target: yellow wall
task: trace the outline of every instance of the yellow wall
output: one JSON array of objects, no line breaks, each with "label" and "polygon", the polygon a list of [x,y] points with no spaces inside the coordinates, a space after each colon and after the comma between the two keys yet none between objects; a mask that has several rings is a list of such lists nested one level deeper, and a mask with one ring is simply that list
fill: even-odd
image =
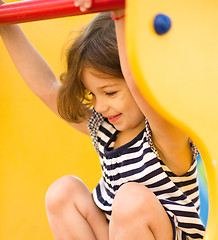
[{"label": "yellow wall", "polygon": [[[53,239],[47,220],[44,201],[46,191],[50,184],[58,178],[67,174],[71,174],[79,176],[87,185],[92,190],[97,183],[100,177],[100,166],[97,155],[92,146],[90,138],[76,131],[62,120],[55,115],[38,99],[33,94],[23,82],[12,63],[0,39],[0,41],[0,142],[0,239],[9,240],[26,240]],[[64,68],[64,64],[61,57],[63,52],[63,47],[69,39],[69,33],[73,30],[77,30],[85,23],[91,20],[94,15],[89,15],[69,18],[22,24],[21,26],[33,44],[48,62],[58,76]]]},{"label": "yellow wall", "polygon": [[[217,203],[218,197],[218,150],[217,146],[218,132],[217,121],[218,123],[218,96],[217,92],[218,86],[218,69],[217,65],[218,53],[218,2],[211,0],[185,0],[181,1],[167,0],[159,0],[153,1],[139,0],[135,1],[127,0],[126,18],[126,31],[127,47],[130,63],[138,85],[143,95],[155,109],[169,120],[177,125],[186,132],[198,147],[204,160],[206,171],[208,178],[209,206],[209,215],[207,229],[204,240],[214,240],[218,239],[218,207]],[[158,35],[155,31],[153,25],[155,21],[155,16],[161,13],[168,16],[171,20],[172,26],[166,34],[162,35]]]}]

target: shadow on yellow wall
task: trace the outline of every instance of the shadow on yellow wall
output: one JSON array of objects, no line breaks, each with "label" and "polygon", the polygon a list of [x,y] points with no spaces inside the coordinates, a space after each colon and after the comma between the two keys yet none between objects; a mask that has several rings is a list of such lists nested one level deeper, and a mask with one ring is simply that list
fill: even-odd
[{"label": "shadow on yellow wall", "polygon": [[[50,184],[58,178],[67,174],[71,174],[76,175],[82,179],[92,191],[100,177],[100,166],[97,155],[94,150],[90,139],[86,136],[76,131],[62,120],[55,115],[38,99],[34,95],[25,84],[17,72],[4,47],[0,40],[0,71],[1,75],[0,88],[0,196],[0,239],[9,240],[18,240],[53,239],[46,216],[44,200],[46,191]],[[63,47],[67,42],[76,33],[71,30],[77,30],[92,19],[94,15],[85,15],[76,17],[23,24],[21,26],[32,43],[43,56],[58,76],[64,68],[64,64],[61,57],[63,51]]]}]

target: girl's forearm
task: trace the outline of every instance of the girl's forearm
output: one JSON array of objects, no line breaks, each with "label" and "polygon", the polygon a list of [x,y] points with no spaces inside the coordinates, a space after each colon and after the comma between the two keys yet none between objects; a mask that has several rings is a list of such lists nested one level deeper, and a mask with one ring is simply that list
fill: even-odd
[{"label": "girl's forearm", "polygon": [[26,37],[21,28],[17,25],[8,25],[0,27],[0,34],[3,41],[7,49],[9,54],[22,78],[34,93],[46,103],[50,104],[51,99],[48,99],[49,96],[56,95],[57,90],[61,84],[57,80],[53,72],[49,66],[43,58],[32,45]]}]

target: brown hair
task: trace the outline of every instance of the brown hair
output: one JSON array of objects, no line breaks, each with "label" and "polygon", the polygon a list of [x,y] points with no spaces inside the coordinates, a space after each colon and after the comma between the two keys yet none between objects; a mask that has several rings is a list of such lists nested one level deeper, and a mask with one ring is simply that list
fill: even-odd
[{"label": "brown hair", "polygon": [[66,121],[78,123],[86,118],[86,109],[92,105],[91,101],[88,97],[87,92],[81,81],[82,79],[83,68],[88,67],[96,70],[101,73],[109,75],[113,77],[123,78],[119,58],[114,23],[110,16],[110,12],[104,12],[98,14],[90,23],[84,31],[75,40],[69,49],[67,55],[67,69],[65,73],[62,73],[60,78],[62,83],[62,86],[59,91],[58,98],[58,112]]}]

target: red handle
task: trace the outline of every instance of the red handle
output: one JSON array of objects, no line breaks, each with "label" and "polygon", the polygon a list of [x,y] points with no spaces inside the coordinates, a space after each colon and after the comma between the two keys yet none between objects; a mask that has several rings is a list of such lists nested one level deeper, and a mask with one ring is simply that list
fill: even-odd
[{"label": "red handle", "polygon": [[109,11],[122,8],[125,6],[125,0],[93,0],[92,8],[85,12],[81,12],[79,8],[74,6],[74,0],[25,0],[27,1],[22,1],[4,4],[5,5],[0,5],[0,25],[4,25],[8,24],[28,22],[33,21],[49,19],[63,17],[72,16],[90,13],[100,12],[105,11]]}]

